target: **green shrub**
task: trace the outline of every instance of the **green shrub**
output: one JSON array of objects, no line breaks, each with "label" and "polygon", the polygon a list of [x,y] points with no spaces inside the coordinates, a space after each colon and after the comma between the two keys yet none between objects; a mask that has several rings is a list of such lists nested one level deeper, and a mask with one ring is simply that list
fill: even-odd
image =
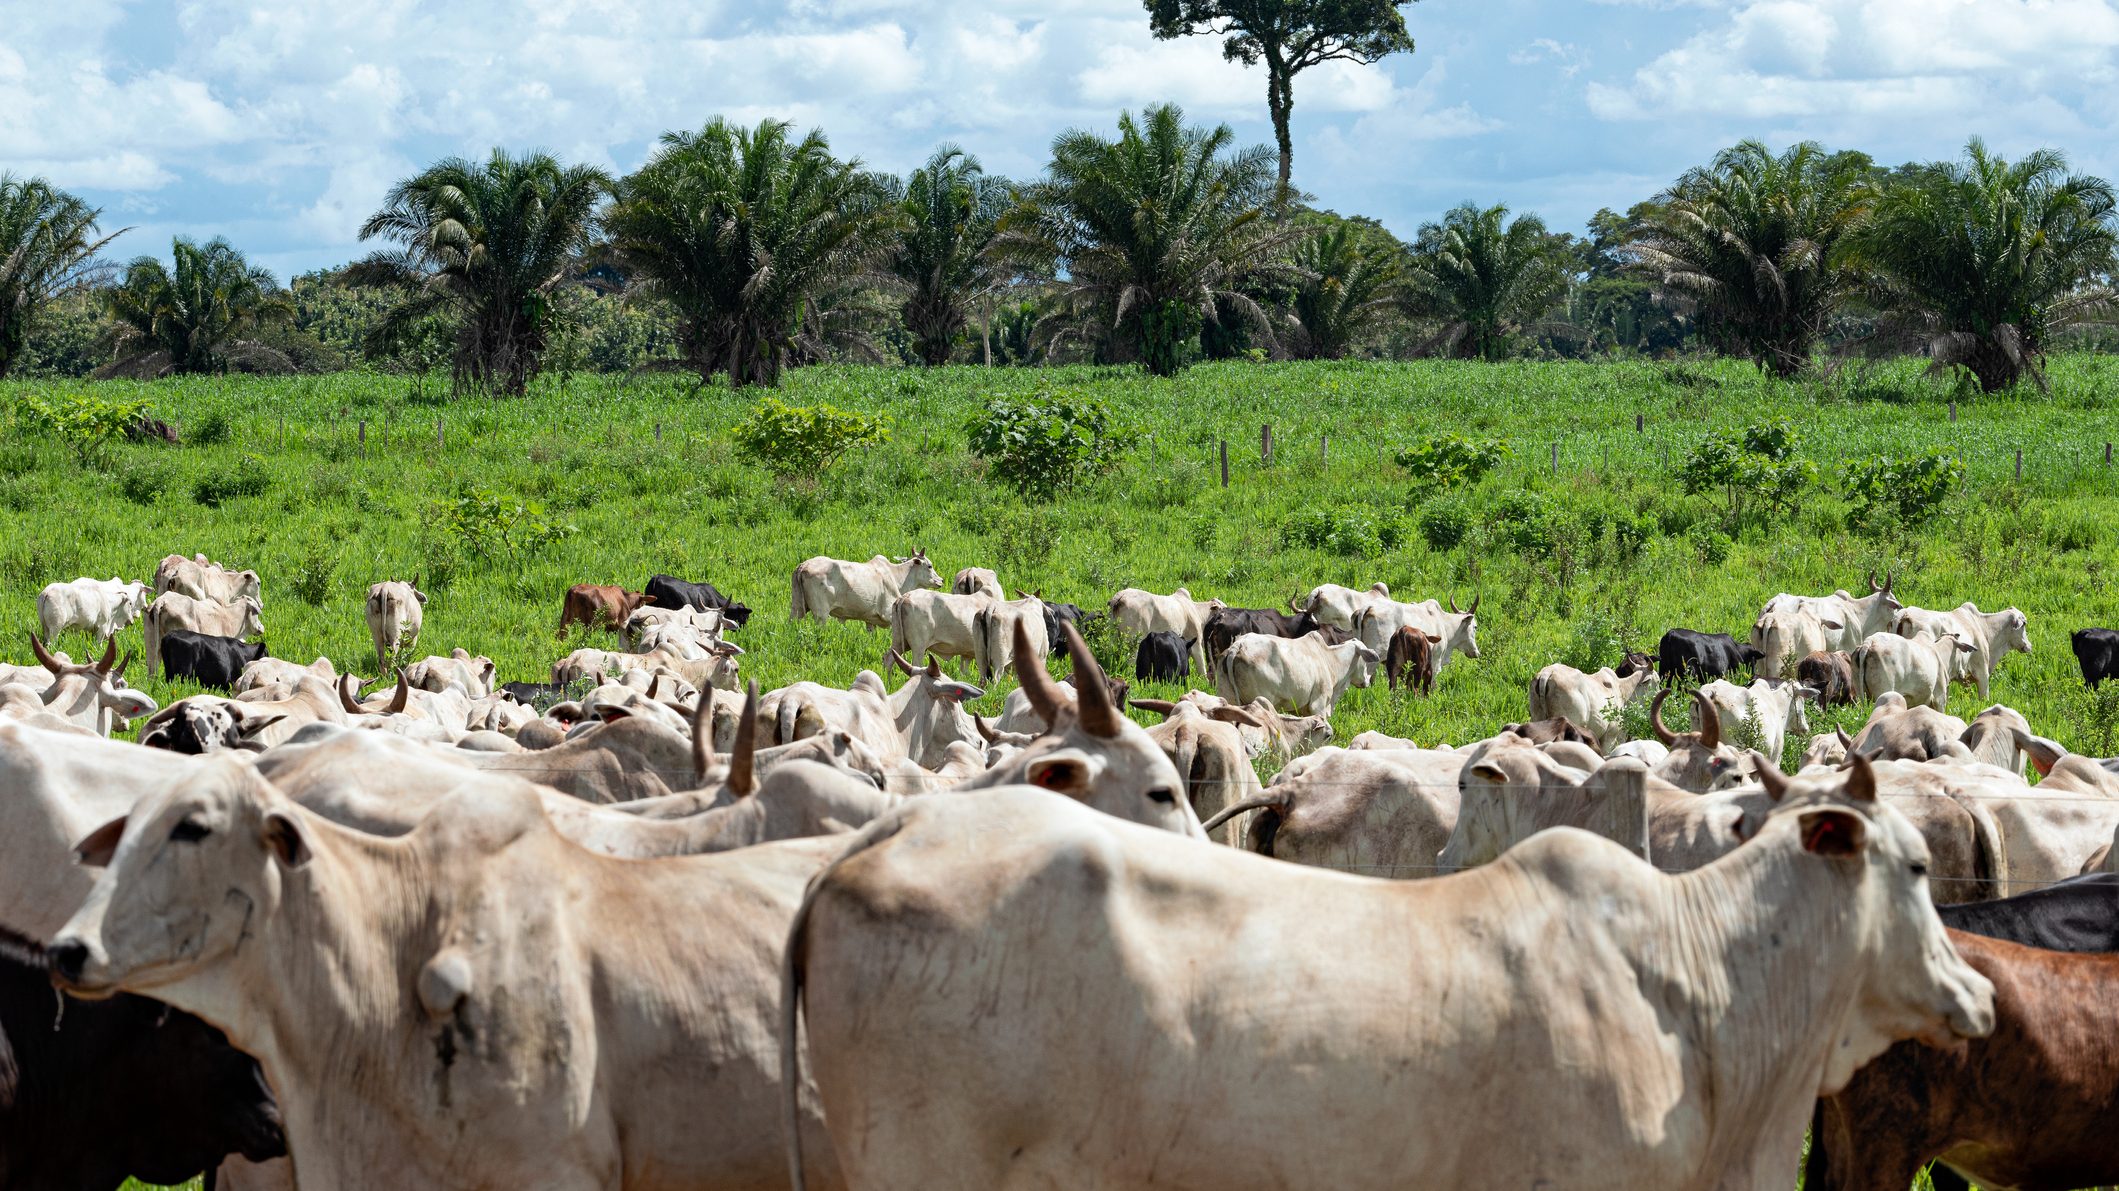
[{"label": "green shrub", "polygon": [[193,499],[201,505],[216,508],[231,499],[261,495],[271,487],[271,477],[263,460],[257,456],[245,454],[231,469],[210,473],[194,482],[192,493]]},{"label": "green shrub", "polygon": [[101,459],[113,443],[122,437],[128,425],[145,414],[150,404],[146,399],[104,399],[88,393],[50,394],[27,388],[16,395],[16,418],[24,429],[58,438],[72,450],[83,467]]},{"label": "green shrub", "polygon": [[578,527],[548,518],[540,504],[508,501],[490,490],[475,488],[466,490],[453,501],[434,501],[428,508],[428,523],[454,539],[463,552],[479,558],[510,558],[532,554],[579,532]]},{"label": "green shrub", "polygon": [[1854,527],[1873,527],[1883,524],[1919,524],[1933,517],[1964,482],[1965,466],[1953,453],[1935,450],[1918,455],[1900,457],[1880,455],[1847,462],[1842,469],[1841,490],[1852,506],[1848,520]]},{"label": "green shrub", "polygon": [[1816,479],[1816,464],[1794,457],[1798,440],[1792,425],[1784,420],[1753,425],[1739,432],[1711,435],[1698,444],[1677,469],[1677,476],[1688,495],[1719,494],[1724,501],[1723,514],[1730,525],[1742,524],[1748,517],[1768,513],[1786,515],[1796,511],[1802,495]]},{"label": "green shrub", "polygon": [[121,495],[132,503],[145,506],[152,505],[170,482],[170,469],[149,464],[133,464],[122,469],[118,476],[118,485]]},{"label": "green shrub", "polygon": [[1473,528],[1473,515],[1461,500],[1454,498],[1446,498],[1430,504],[1422,510],[1419,520],[1419,531],[1431,550],[1446,551],[1461,545],[1470,538]]},{"label": "green shrub", "polygon": [[1030,499],[1047,501],[1088,479],[1113,471],[1135,437],[1133,430],[1120,424],[1102,401],[1041,395],[1027,398],[992,398],[969,427],[970,450],[987,464],[990,476]]},{"label": "green shrub", "polygon": [[1543,494],[1528,490],[1519,490],[1506,494],[1495,508],[1492,519],[1496,542],[1521,555],[1535,559],[1547,558],[1556,550],[1565,535],[1558,506]]},{"label": "green shrub", "polygon": [[1396,451],[1393,460],[1423,487],[1438,489],[1475,485],[1513,453],[1505,441],[1497,440],[1473,441],[1455,433],[1429,438],[1423,443]]},{"label": "green shrub", "polygon": [[233,428],[231,419],[225,412],[216,410],[206,415],[184,431],[183,440],[186,445],[205,446],[225,443],[231,438]]},{"label": "green shrub", "polygon": [[771,397],[760,398],[747,418],[735,428],[731,436],[739,452],[781,479],[816,479],[850,451],[889,441],[888,420],[824,405],[790,407]]},{"label": "green shrub", "polygon": [[1374,558],[1402,543],[1404,536],[1403,524],[1394,516],[1380,513],[1376,509],[1351,506],[1333,509],[1312,509],[1299,512],[1282,527],[1281,540],[1284,546],[1306,547],[1352,557]]},{"label": "green shrub", "polygon": [[312,607],[322,607],[330,596],[335,568],[335,560],[329,549],[317,545],[293,569],[289,579],[289,587],[300,600]]},{"label": "green shrub", "polygon": [[1712,566],[1717,566],[1725,562],[1734,547],[1734,540],[1705,521],[1692,526],[1687,532],[1686,537],[1703,563]]}]

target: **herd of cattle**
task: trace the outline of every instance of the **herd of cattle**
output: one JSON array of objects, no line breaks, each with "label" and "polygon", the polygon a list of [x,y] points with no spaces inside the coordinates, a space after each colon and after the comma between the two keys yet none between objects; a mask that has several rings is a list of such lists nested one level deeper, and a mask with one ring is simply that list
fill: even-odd
[{"label": "herd of cattle", "polygon": [[[1745,639],[1681,630],[1597,673],[1549,665],[1530,682],[1526,720],[1456,746],[1367,734],[1333,745],[1333,704],[1377,675],[1425,692],[1451,657],[1479,658],[1477,604],[1397,601],[1386,588],[1317,587],[1280,612],[1127,588],[1094,611],[1003,588],[990,569],[942,575],[919,553],[797,567],[790,613],[888,630],[896,688],[878,674],[738,693],[747,605],[684,579],[568,590],[559,627],[621,636],[565,655],[538,682],[499,682],[492,660],[458,649],[413,660],[427,599],[412,582],[376,583],[363,605],[384,690],[319,658],[304,666],[266,654],[260,576],[172,554],[147,584],[79,579],[40,594],[34,665],[0,668],[0,1186],[113,1188],[123,1175],[244,1187],[999,1188],[1790,1188],[1809,1130],[1809,1189],[1902,1189],[1932,1159],[1989,1187],[2062,1189],[2118,1182],[2119,762],[2072,755],[2005,706],[1950,716],[1953,683],[1988,694],[1997,664],[2032,645],[2023,613],[1912,609],[1871,576],[1867,595],[1775,596]],[[1136,699],[1091,656],[1078,626],[1104,615],[1137,644],[1136,679],[1208,681],[1177,700]],[[160,704],[127,684],[115,638],[135,619],[161,672],[223,691]],[[1862,731],[1809,736],[1806,703],[1872,701]],[[942,660],[1020,681],[994,717]],[[2075,651],[2093,685],[2119,665],[2119,636],[2085,629]],[[91,663],[46,647],[69,629],[105,643]],[[1692,707],[1684,732],[1663,717],[1677,691]]]}]

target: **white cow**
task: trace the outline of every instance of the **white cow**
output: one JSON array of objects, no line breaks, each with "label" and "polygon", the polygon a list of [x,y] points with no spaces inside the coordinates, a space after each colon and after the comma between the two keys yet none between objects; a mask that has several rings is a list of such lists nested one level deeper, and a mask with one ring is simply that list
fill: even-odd
[{"label": "white cow", "polygon": [[[1842,625],[1838,639],[1827,647],[1833,650],[1851,650],[1869,636],[1889,629],[1895,616],[1903,606],[1892,591],[1894,579],[1889,574],[1879,586],[1872,572],[1866,577],[1872,593],[1857,599],[1844,589],[1836,590],[1832,595],[1819,597],[1777,594],[1763,606],[1762,613],[1808,610]],[[1778,674],[1766,674],[1762,662],[1755,672],[1759,677],[1783,677]]]},{"label": "white cow", "polygon": [[[1026,641],[1035,663],[1042,665],[1049,651],[1050,639],[1046,629],[1044,601],[1035,596],[1025,596],[1013,601],[992,602],[974,614],[976,652],[974,661],[981,681],[989,684],[1002,674],[1015,668],[1017,658],[1015,642]],[[1026,631],[1017,634],[1018,625]]]},{"label": "white cow", "polygon": [[143,657],[152,673],[160,670],[160,641],[170,631],[181,630],[213,636],[244,638],[263,634],[261,603],[254,597],[243,597],[235,604],[224,604],[208,599],[198,599],[174,592],[158,595],[147,609],[142,619]]},{"label": "white cow", "polygon": [[404,671],[408,684],[415,689],[433,692],[456,691],[472,701],[491,695],[495,688],[496,666],[492,659],[484,656],[475,656],[458,646],[449,656],[428,656],[405,667]]},{"label": "white cow", "polygon": [[1216,610],[1228,606],[1219,599],[1199,601],[1192,598],[1187,588],[1180,587],[1167,597],[1136,588],[1125,588],[1114,594],[1108,602],[1108,611],[1113,620],[1124,632],[1137,637],[1160,631],[1172,632],[1191,643],[1192,662],[1199,674],[1208,673],[1208,663],[1204,647],[1206,619]]},{"label": "white cow", "polygon": [[1350,687],[1369,687],[1379,664],[1378,653],[1363,642],[1354,639],[1332,647],[1314,633],[1293,640],[1248,632],[1236,638],[1215,665],[1216,692],[1231,702],[1243,705],[1264,697],[1277,709],[1294,714],[1329,717],[1336,703]]},{"label": "white cow", "polygon": [[9,699],[0,714],[37,721],[47,727],[56,726],[37,718],[47,716],[107,738],[116,727],[159,710],[154,698],[124,685],[125,662],[114,665],[117,655],[115,639],[107,642],[102,657],[94,663],[80,664],[61,661],[33,634],[30,639],[32,650],[49,677],[49,681],[32,686],[17,684],[0,688],[0,692],[33,698]]},{"label": "white cow", "polygon": [[891,648],[910,660],[931,656],[975,659],[980,651],[976,623],[977,614],[999,601],[1001,596],[985,594],[951,594],[918,589],[896,597],[890,609]]},{"label": "white cow", "polygon": [[795,568],[792,581],[791,618],[797,620],[813,615],[821,624],[833,619],[860,621],[870,629],[888,627],[891,604],[900,594],[921,588],[938,589],[943,584],[923,548],[911,556],[894,561],[881,554],[866,562],[843,561],[821,556],[810,558]]},{"label": "white cow", "polygon": [[1358,638],[1380,656],[1387,652],[1391,638],[1403,627],[1412,627],[1439,641],[1433,648],[1433,666],[1438,673],[1453,654],[1460,652],[1473,660],[1479,657],[1476,614],[1482,597],[1475,597],[1469,608],[1459,611],[1452,596],[1445,611],[1443,605],[1432,599],[1410,604],[1382,598],[1355,613],[1354,630]]},{"label": "white cow", "polygon": [[1539,671],[1529,688],[1529,718],[1537,721],[1562,716],[1596,737],[1599,750],[1607,754],[1626,738],[1620,711],[1626,706],[1656,691],[1659,680],[1652,669],[1640,669],[1623,679],[1609,666],[1590,674],[1558,662]]},{"label": "white cow", "polygon": [[1793,677],[1795,664],[1812,653],[1837,649],[1846,637],[1846,623],[1810,605],[1766,611],[1753,623],[1749,640],[1763,655],[1753,672],[1759,677]]},{"label": "white cow", "polygon": [[189,559],[176,555],[165,556],[158,565],[154,578],[154,589],[157,594],[173,592],[196,599],[234,605],[244,598],[261,599],[261,584],[258,574],[252,570],[234,571],[212,562],[202,553]]},{"label": "white cow", "polygon": [[1902,693],[1910,704],[1947,712],[1948,688],[1952,681],[1968,676],[1967,661],[1977,648],[1952,634],[1937,637],[1924,634],[1911,639],[1887,631],[1873,636],[1853,650],[1851,657],[1858,695],[1874,700],[1891,691]]},{"label": "white cow", "polygon": [[1818,694],[1811,688],[1784,681],[1759,678],[1747,688],[1719,679],[1702,685],[1700,692],[1705,704],[1696,702],[1691,713],[1693,731],[1702,730],[1704,706],[1712,706],[1717,716],[1722,737],[1742,740],[1746,731],[1755,730],[1758,750],[1779,764],[1789,732],[1806,736],[1811,732],[1803,702],[1816,700]]},{"label": "white cow", "polygon": [[403,651],[416,645],[423,623],[423,607],[429,598],[412,583],[400,581],[384,581],[369,587],[365,608],[365,614],[375,650],[378,670],[386,673]]},{"label": "white cow", "polygon": [[1964,676],[1975,682],[1981,700],[1989,699],[1992,673],[2006,653],[2019,651],[2028,655],[2033,651],[2027,635],[2027,619],[2020,610],[2010,607],[1994,613],[1983,613],[1970,601],[1954,609],[1941,612],[1909,607],[1901,609],[1893,627],[1898,635],[1911,638],[1924,633],[1937,637],[1952,635],[1973,648],[1964,661]]},{"label": "white cow", "polygon": [[153,596],[145,583],[127,582],[114,575],[109,581],[83,577],[70,582],[49,584],[41,590],[37,598],[38,617],[42,636],[49,641],[67,629],[82,629],[92,634],[100,644],[127,626],[147,608]]},{"label": "white cow", "polygon": [[1005,591],[999,583],[997,573],[988,568],[970,567],[959,570],[954,577],[950,589],[954,595],[983,595],[996,600],[1005,600]]},{"label": "white cow", "polygon": [[1563,1187],[1575,1191],[1779,1191],[1793,1184],[1813,1103],[1899,1039],[1982,1038],[1994,1028],[1993,986],[1955,955],[1927,895],[1925,843],[1856,768],[1792,783],[1752,841],[1698,874],[1668,876],[1606,841],[1572,829],[1547,832],[1480,870],[1427,882],[1389,883],[1277,863],[1128,826],[1031,792],[976,799],[915,799],[873,824],[811,884],[787,945],[782,1035],[791,1072],[800,1018],[833,1149],[793,1142],[798,1190],[805,1160],[836,1160],[853,1188],[1152,1187],[1180,1191],[1244,1188]]},{"label": "white cow", "polygon": [[1356,618],[1363,611],[1376,604],[1391,599],[1388,584],[1377,582],[1364,591],[1333,584],[1326,584],[1315,587],[1305,596],[1291,602],[1291,611],[1308,612],[1319,622],[1350,632],[1354,631]]}]

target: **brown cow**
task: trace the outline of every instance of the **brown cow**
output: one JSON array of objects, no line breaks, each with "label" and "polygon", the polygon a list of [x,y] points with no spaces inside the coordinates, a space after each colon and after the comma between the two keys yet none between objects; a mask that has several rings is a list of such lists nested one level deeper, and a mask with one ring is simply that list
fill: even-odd
[{"label": "brown cow", "polygon": [[1903,1191],[1923,1166],[1937,1157],[1981,1186],[2057,1189],[2119,1184],[2119,1146],[2112,1141],[2111,1107],[2119,1096],[2119,1042],[2108,1027],[2119,1006],[2119,955],[2046,951],[1950,929],[1949,938],[1960,956],[1995,986],[1996,1029],[1986,1038],[1943,1049],[1903,1041],[1860,1070],[1842,1092],[1818,1101],[1804,1186],[1809,1191]]},{"label": "brown cow", "polygon": [[600,627],[616,630],[649,598],[644,593],[630,592],[617,585],[578,584],[569,588],[565,596],[557,636],[564,637],[569,626],[578,623],[592,629]]},{"label": "brown cow", "polygon": [[1389,688],[1395,690],[1403,683],[1410,689],[1419,689],[1423,694],[1432,695],[1435,673],[1432,647],[1441,643],[1441,638],[1409,625],[1400,627],[1389,639],[1384,665]]},{"label": "brown cow", "polygon": [[1820,692],[1817,702],[1821,706],[1845,705],[1855,702],[1853,663],[1848,651],[1815,651],[1804,656],[1797,664],[1796,673],[1799,684],[1810,687]]}]

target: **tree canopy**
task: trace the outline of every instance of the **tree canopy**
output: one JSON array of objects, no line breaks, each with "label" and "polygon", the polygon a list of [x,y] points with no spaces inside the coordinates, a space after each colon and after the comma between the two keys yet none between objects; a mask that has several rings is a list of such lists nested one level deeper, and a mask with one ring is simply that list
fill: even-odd
[{"label": "tree canopy", "polygon": [[948,362],[956,339],[968,323],[970,302],[977,296],[991,293],[1003,275],[991,252],[1001,218],[1012,201],[1012,189],[1005,180],[986,175],[978,159],[950,144],[939,148],[891,194],[901,221],[899,236],[885,266],[906,290],[901,312],[921,362],[931,366]]},{"label": "tree canopy", "polygon": [[107,294],[115,358],[98,375],[147,378],[171,374],[224,373],[233,365],[263,370],[291,369],[292,363],[258,336],[262,327],[292,318],[292,304],[269,272],[253,266],[223,238],[202,245],[182,237],[173,240],[171,268],[152,256],[138,257],[127,266],[122,282]]},{"label": "tree canopy", "polygon": [[18,178],[10,173],[0,173],[0,378],[5,378],[22,356],[28,344],[31,325],[48,302],[94,280],[98,273],[95,256],[125,230],[98,237],[99,211],[70,193],[54,188],[42,178]]}]

